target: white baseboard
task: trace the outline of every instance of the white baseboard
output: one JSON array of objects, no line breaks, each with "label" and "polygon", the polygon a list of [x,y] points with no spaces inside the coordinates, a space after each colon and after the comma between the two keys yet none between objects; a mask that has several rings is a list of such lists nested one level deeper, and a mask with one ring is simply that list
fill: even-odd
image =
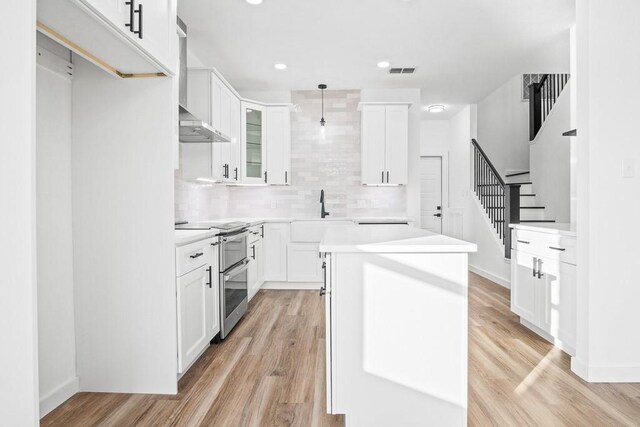
[{"label": "white baseboard", "polygon": [[60,386],[56,389],[40,399],[40,418],[41,418],[63,403],[79,391],[79,381],[78,377],[73,377],[65,383]]},{"label": "white baseboard", "polygon": [[262,289],[277,290],[319,290],[322,286],[322,282],[280,282],[272,281],[270,282],[266,282],[262,285]]},{"label": "white baseboard", "polygon": [[567,344],[564,343],[560,340],[552,336],[543,330],[534,325],[526,320],[520,318],[520,323],[554,345],[556,347],[573,357],[575,354],[575,349]]},{"label": "white baseboard", "polygon": [[510,279],[502,278],[491,273],[487,271],[469,264],[468,267],[469,271],[470,271],[481,276],[502,286],[510,290]]},{"label": "white baseboard", "polygon": [[571,370],[585,381],[592,383],[640,383],[640,366],[588,366],[587,364],[575,357],[571,358]]}]

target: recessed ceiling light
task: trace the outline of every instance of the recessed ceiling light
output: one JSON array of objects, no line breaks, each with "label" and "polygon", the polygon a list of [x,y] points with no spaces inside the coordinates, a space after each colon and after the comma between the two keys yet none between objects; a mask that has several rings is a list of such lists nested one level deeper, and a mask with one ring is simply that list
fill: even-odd
[{"label": "recessed ceiling light", "polygon": [[263,0],[246,0],[246,2],[252,5],[256,5],[261,4]]},{"label": "recessed ceiling light", "polygon": [[445,110],[445,106],[440,104],[434,104],[436,105],[431,105],[425,108],[429,113],[439,113],[444,111]]},{"label": "recessed ceiling light", "polygon": [[275,65],[274,63],[274,68],[278,70],[283,70],[287,69],[287,65],[283,63],[276,63]]},{"label": "recessed ceiling light", "polygon": [[378,61],[377,67],[382,68],[388,68],[390,66],[390,62],[388,61],[380,61],[379,63]]}]

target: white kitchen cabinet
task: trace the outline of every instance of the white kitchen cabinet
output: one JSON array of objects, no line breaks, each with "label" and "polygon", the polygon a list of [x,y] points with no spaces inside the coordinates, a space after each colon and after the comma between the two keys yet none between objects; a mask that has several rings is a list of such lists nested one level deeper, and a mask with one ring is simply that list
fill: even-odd
[{"label": "white kitchen cabinet", "polygon": [[576,330],[576,299],[577,287],[575,257],[576,237],[555,234],[550,230],[537,232],[530,229],[522,229],[515,225],[511,267],[512,276],[511,289],[511,311],[520,316],[522,321],[535,332],[557,345],[570,354],[575,350]]},{"label": "white kitchen cabinet", "polygon": [[177,283],[178,325],[178,344],[179,350],[178,361],[179,367],[178,372],[182,373],[188,368],[209,344],[209,328],[207,312],[207,291],[209,275],[207,266],[202,266],[178,278]]},{"label": "white kitchen cabinet", "polygon": [[406,185],[408,181],[408,104],[361,104],[361,140],[362,184],[367,185],[382,185],[387,184]]},{"label": "white kitchen cabinet", "polygon": [[132,5],[127,5],[127,0],[38,0],[38,30],[74,51],[108,72],[119,77],[130,75],[153,73],[176,74],[178,65],[177,50],[176,18],[177,4],[176,0],[144,0],[134,1]]},{"label": "white kitchen cabinet", "polygon": [[178,373],[185,372],[209,344],[216,334],[220,332],[218,257],[218,246],[217,239],[206,239],[176,248],[176,278],[178,349]]},{"label": "white kitchen cabinet", "polygon": [[322,282],[322,276],[321,261],[319,257],[318,243],[294,243],[288,243],[287,254],[287,276],[289,282]]},{"label": "white kitchen cabinet", "polygon": [[242,101],[241,105],[242,151],[242,173],[244,183],[257,184],[266,184],[267,180],[266,169],[266,164],[267,160],[265,143],[266,137],[266,107],[258,104]]},{"label": "white kitchen cabinet", "polygon": [[232,94],[231,103],[231,126],[230,131],[231,143],[227,144],[228,148],[228,162],[229,166],[228,181],[234,183],[238,183],[242,180],[241,155],[241,100],[234,94]]},{"label": "white kitchen cabinet", "polygon": [[247,241],[247,256],[249,260],[249,266],[247,270],[247,276],[249,300],[251,300],[259,290],[264,282],[264,265],[263,242],[263,225],[255,226],[249,229],[249,237]]},{"label": "white kitchen cabinet", "polygon": [[264,239],[263,243],[264,251],[264,281],[287,282],[287,248],[290,238],[290,223],[266,223],[264,226]]},{"label": "white kitchen cabinet", "polygon": [[290,110],[289,106],[268,106],[267,110],[266,141],[267,183],[274,185],[286,185],[290,184],[291,143],[290,117]]},{"label": "white kitchen cabinet", "polygon": [[254,294],[261,288],[264,282],[264,255],[263,244],[264,240],[261,238],[255,243],[255,247],[257,266],[257,281],[256,288]]}]

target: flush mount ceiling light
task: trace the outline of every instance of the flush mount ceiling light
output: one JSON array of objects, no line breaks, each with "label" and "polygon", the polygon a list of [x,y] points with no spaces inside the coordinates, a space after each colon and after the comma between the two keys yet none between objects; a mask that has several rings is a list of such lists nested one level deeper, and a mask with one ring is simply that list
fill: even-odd
[{"label": "flush mount ceiling light", "polygon": [[278,70],[283,70],[287,69],[287,65],[283,63],[276,63],[275,65],[274,63],[274,68]]},{"label": "flush mount ceiling light", "polygon": [[324,91],[327,87],[327,85],[325,84],[319,84],[318,87],[321,91],[322,95],[322,114],[320,122],[321,127],[320,128],[321,136],[324,137],[325,133],[325,126],[326,122],[324,118]]},{"label": "flush mount ceiling light", "polygon": [[246,2],[252,5],[257,5],[261,4],[263,0],[246,0]]},{"label": "flush mount ceiling light", "polygon": [[445,106],[440,104],[433,104],[435,105],[431,105],[425,108],[429,113],[439,113],[444,111],[445,110]]},{"label": "flush mount ceiling light", "polygon": [[386,68],[390,67],[390,62],[388,61],[381,61],[377,63],[377,67],[380,68]]}]

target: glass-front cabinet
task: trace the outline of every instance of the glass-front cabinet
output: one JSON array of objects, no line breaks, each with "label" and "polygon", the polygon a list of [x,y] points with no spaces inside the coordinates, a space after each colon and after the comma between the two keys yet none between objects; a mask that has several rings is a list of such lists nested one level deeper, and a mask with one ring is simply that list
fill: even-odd
[{"label": "glass-front cabinet", "polygon": [[243,183],[267,183],[266,160],[265,133],[266,113],[266,108],[260,105],[246,102],[242,102],[242,143],[243,173]]}]

